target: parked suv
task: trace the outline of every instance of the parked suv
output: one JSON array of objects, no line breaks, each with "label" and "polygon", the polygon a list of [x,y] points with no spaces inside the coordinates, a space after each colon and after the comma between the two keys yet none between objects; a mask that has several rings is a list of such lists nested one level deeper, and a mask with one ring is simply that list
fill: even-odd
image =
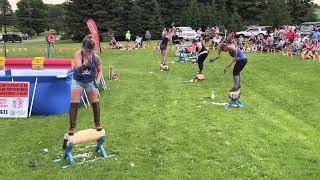
[{"label": "parked suv", "polygon": [[22,37],[16,34],[4,34],[2,38],[4,42],[8,42],[9,41],[13,42],[13,43],[17,41],[18,42],[22,42]]},{"label": "parked suv", "polygon": [[311,35],[314,30],[315,29],[319,29],[320,27],[320,22],[305,22],[301,24],[300,29],[301,35]]},{"label": "parked suv", "polygon": [[248,37],[252,35],[258,36],[259,35],[264,35],[264,36],[268,35],[268,29],[270,29],[273,27],[269,26],[252,26],[250,27],[246,30],[244,31],[236,32],[236,36],[241,36],[241,35],[245,37]]},{"label": "parked suv", "polygon": [[194,31],[191,27],[177,27],[176,30],[177,30],[177,34],[179,38],[182,38],[186,40],[190,40],[202,37]]}]

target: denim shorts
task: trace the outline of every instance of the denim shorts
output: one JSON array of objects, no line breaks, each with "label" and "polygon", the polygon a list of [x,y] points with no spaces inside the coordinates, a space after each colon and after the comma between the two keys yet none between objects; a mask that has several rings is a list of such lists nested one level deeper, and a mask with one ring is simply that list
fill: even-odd
[{"label": "denim shorts", "polygon": [[72,78],[71,89],[82,89],[83,91],[83,88],[86,92],[97,91],[96,87],[95,86],[93,81],[89,82],[80,82],[73,79]]}]

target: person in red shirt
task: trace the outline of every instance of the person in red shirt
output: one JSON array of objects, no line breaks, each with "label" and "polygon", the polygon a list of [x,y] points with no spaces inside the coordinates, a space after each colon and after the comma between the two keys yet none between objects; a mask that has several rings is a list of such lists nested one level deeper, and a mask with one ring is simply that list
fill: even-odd
[{"label": "person in red shirt", "polygon": [[291,28],[287,34],[288,40],[289,43],[293,43],[293,42],[295,38],[295,34],[292,30]]}]

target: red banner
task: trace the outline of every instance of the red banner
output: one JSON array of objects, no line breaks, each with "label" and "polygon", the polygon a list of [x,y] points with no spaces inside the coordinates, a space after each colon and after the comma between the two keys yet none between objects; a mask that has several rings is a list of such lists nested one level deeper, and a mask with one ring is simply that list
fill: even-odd
[{"label": "red banner", "polygon": [[29,83],[21,82],[1,82],[0,85],[0,97],[28,97],[29,95]]},{"label": "red banner", "polygon": [[98,50],[100,49],[99,38],[98,31],[95,21],[93,19],[89,19],[87,22],[87,25],[91,34],[92,35],[93,35],[95,41],[95,45],[97,51]]}]

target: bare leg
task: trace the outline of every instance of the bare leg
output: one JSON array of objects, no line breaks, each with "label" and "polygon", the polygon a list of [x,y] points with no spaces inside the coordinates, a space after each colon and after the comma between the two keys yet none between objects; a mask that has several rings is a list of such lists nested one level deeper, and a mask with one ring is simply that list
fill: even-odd
[{"label": "bare leg", "polygon": [[92,103],[92,108],[94,116],[94,122],[95,126],[98,131],[101,131],[102,129],[100,122],[100,109],[98,96],[98,92],[96,91],[90,91],[89,93],[88,91],[88,95],[91,105]]},{"label": "bare leg", "polygon": [[69,120],[70,126],[69,131],[69,135],[73,135],[76,131],[76,127],[77,119],[78,108],[81,96],[83,90],[81,89],[72,89],[71,92],[71,101],[70,105]]}]

